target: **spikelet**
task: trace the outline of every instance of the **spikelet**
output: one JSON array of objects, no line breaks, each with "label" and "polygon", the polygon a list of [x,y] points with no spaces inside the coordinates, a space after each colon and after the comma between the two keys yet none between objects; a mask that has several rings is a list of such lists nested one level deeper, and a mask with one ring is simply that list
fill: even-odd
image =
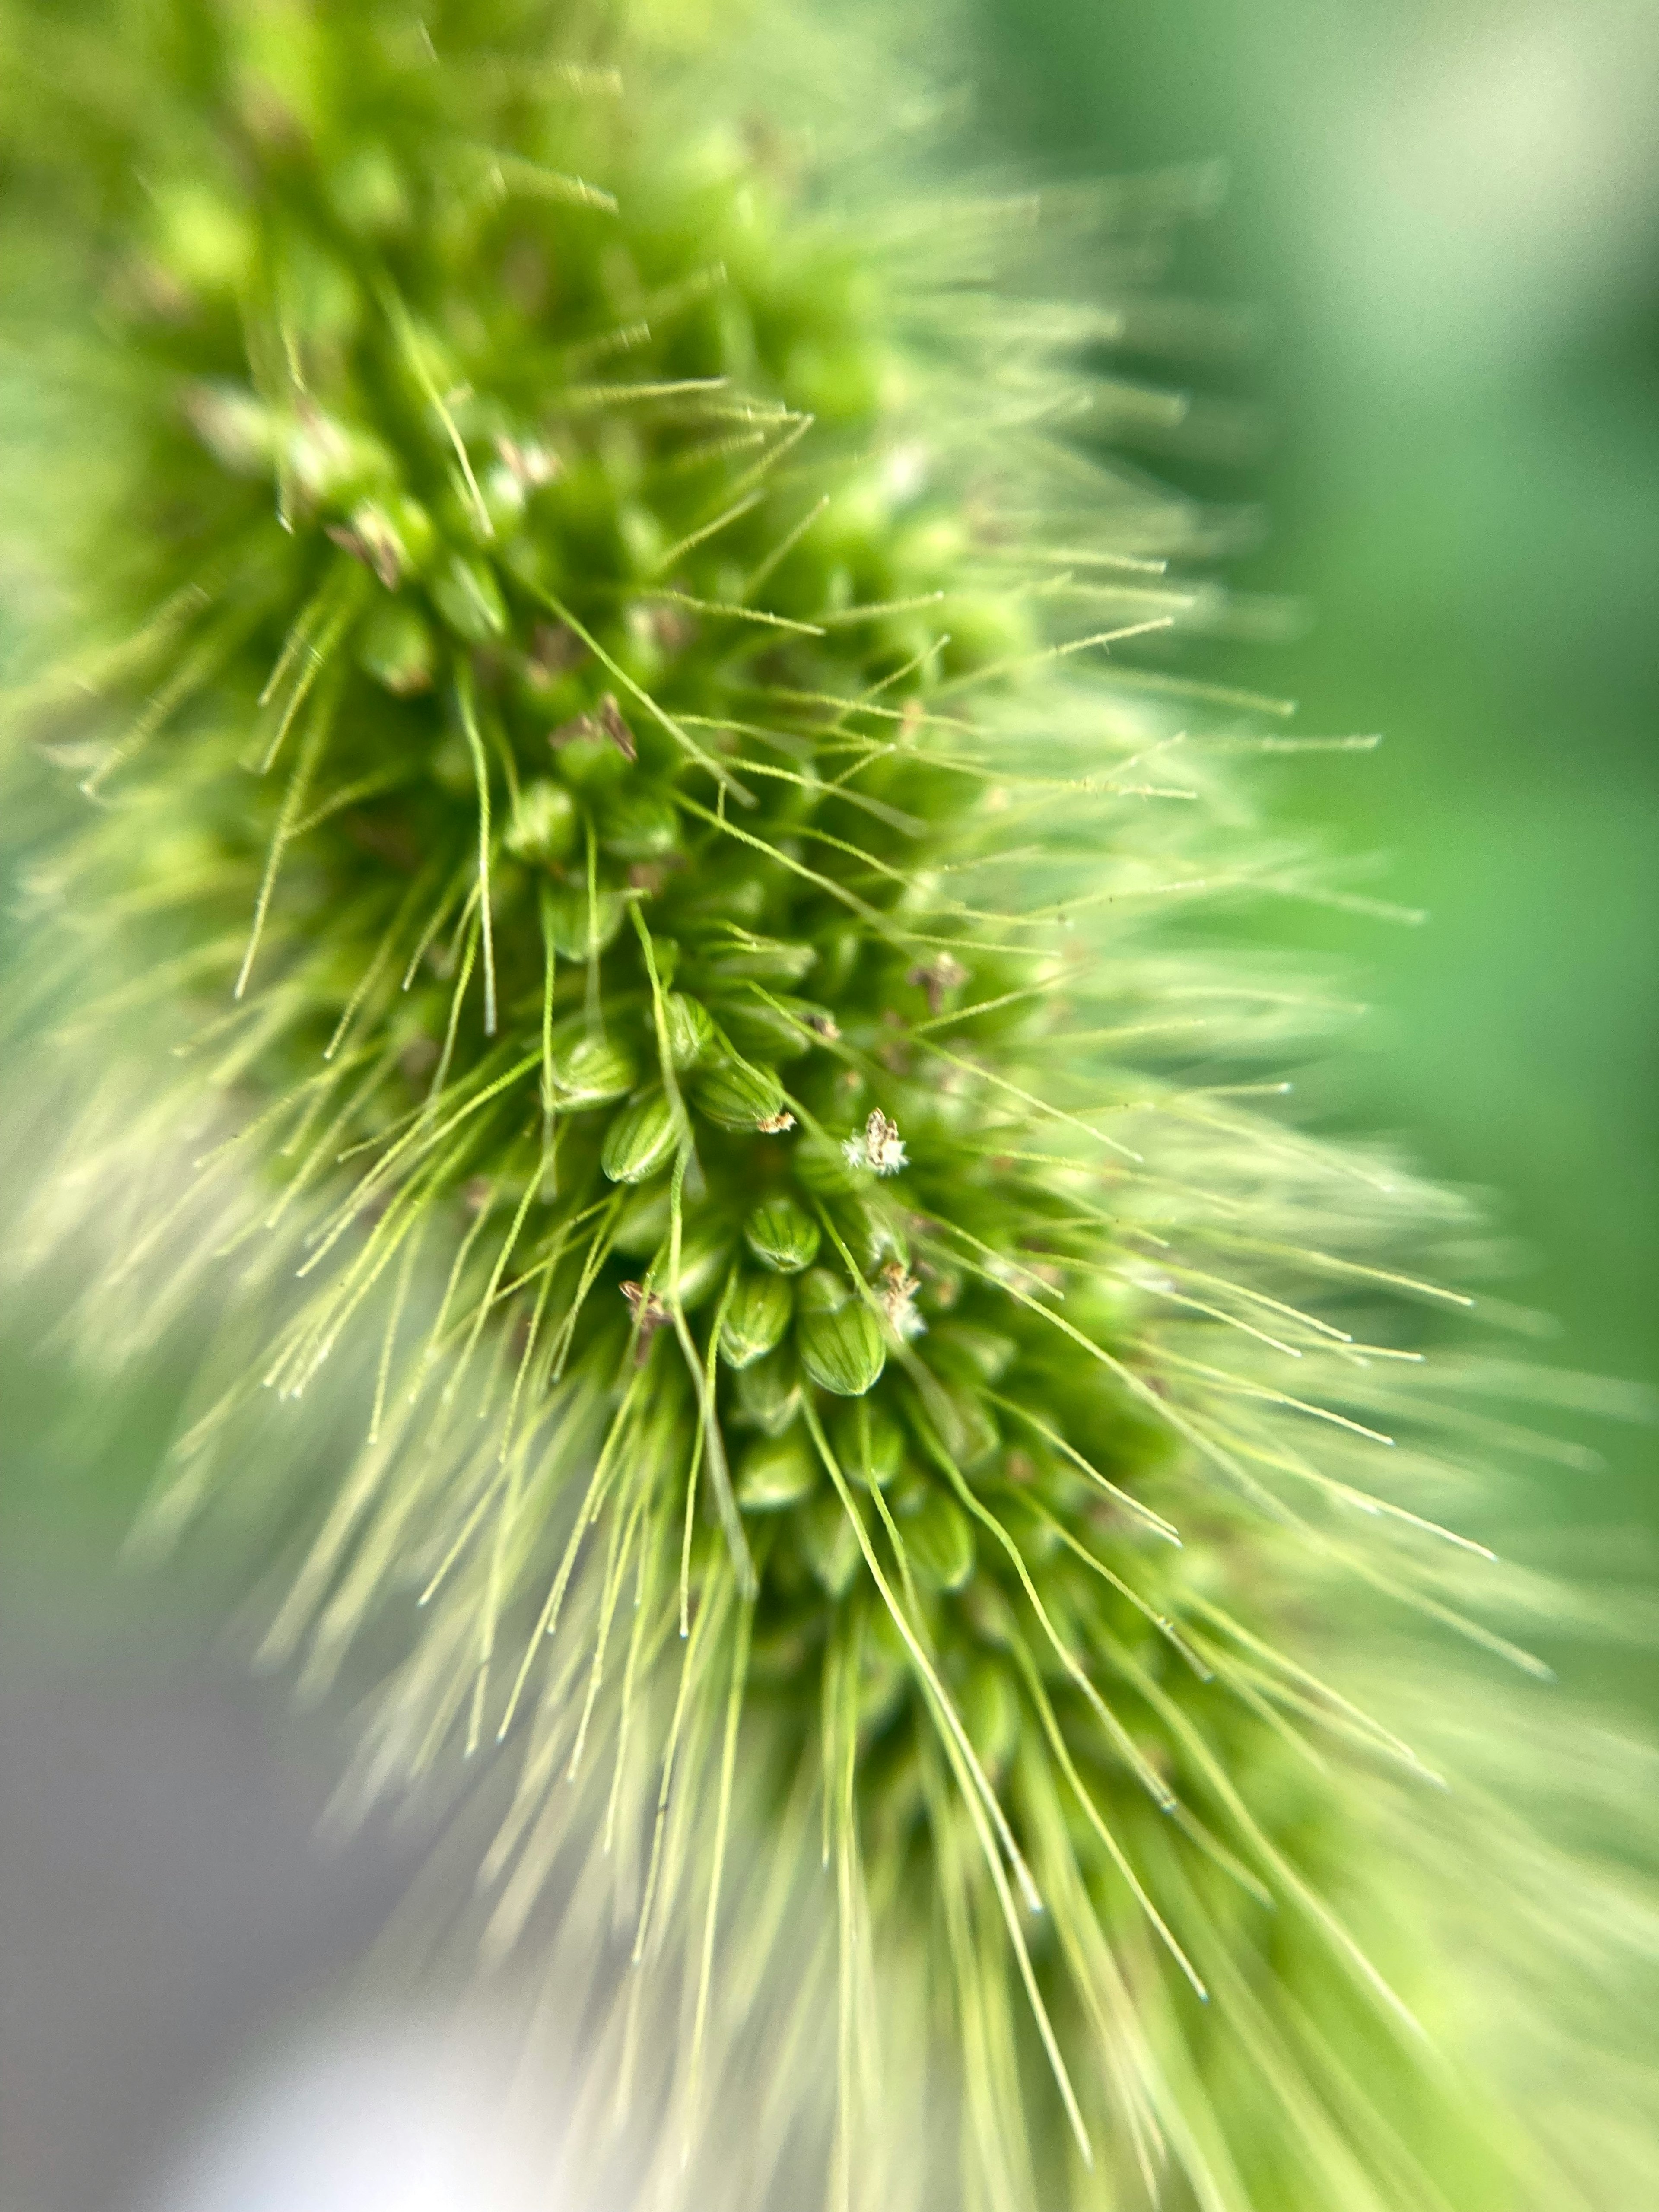
[{"label": "spikelet", "polygon": [[[201,1399],[144,1521],[158,1542],[228,1498],[282,1562],[264,1650],[313,1694],[386,1655],[352,1802],[474,1761],[483,1955],[544,1960],[549,2015],[660,2200],[1329,2212],[1632,2202],[1643,2142],[1587,2113],[1650,2094],[1626,2053],[1599,2087],[1553,1965],[1524,2002],[1503,1977],[1561,1928],[1611,1976],[1653,1936],[1645,1892],[1550,1852],[1521,1809],[1534,1779],[1569,1787],[1566,1743],[1493,1670],[1539,1674],[1514,1621],[1560,1612],[1441,1516],[1493,1527],[1516,1373],[1448,1333],[1480,1258],[1480,1223],[1381,1149],[1328,1146],[1295,1118],[1281,1072],[1341,1011],[1307,973],[1222,944],[1210,918],[1246,898],[1369,902],[1252,823],[1238,772],[1280,704],[1182,680],[1166,634],[1216,620],[1225,522],[1108,453],[1179,405],[1090,365],[1112,316],[1043,301],[1042,270],[1132,287],[1203,176],[1032,200],[895,184],[937,112],[853,32],[816,68],[793,19],[707,34],[672,9],[629,27],[598,0],[157,2],[150,9],[9,8],[10,155],[30,218],[101,291],[108,454],[80,456],[94,525],[65,659],[14,696],[9,718],[81,797],[32,796],[32,975],[88,1093],[32,1231],[47,1249],[82,1223],[91,1329],[112,1357],[204,1328]],[[1636,1753],[1608,1745],[1597,1788],[1639,1792]]]}]

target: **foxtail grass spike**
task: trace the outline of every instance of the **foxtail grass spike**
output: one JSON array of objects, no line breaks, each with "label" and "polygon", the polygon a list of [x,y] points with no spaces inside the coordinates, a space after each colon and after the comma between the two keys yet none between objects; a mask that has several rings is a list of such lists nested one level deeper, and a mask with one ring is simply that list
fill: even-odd
[{"label": "foxtail grass spike", "polygon": [[481,1955],[541,1975],[586,2129],[659,2202],[1056,2212],[1489,2212],[1638,2203],[1645,2077],[1626,2038],[1650,1896],[1531,1824],[1539,1790],[1640,1802],[1640,1760],[1524,1677],[1573,1601],[1497,1565],[1501,1463],[1540,1441],[1512,1409],[1526,1380],[1455,1330],[1481,1261],[1480,1220],[1381,1148],[1323,1141],[1285,1079],[1344,1012],[1324,982],[1238,931],[1248,902],[1375,906],[1346,871],[1253,817],[1249,756],[1283,745],[1281,701],[1183,673],[1182,632],[1225,616],[1208,566],[1235,524],[1120,456],[1183,404],[1103,365],[1123,304],[1213,185],[1205,171],[1013,195],[978,178],[888,24],[590,0],[165,0],[6,5],[3,93],[15,328],[55,296],[82,409],[41,468],[40,545],[75,534],[45,653],[8,698],[9,784],[27,795],[28,975],[73,1110],[18,1255],[84,1251],[86,1338],[114,1358],[190,1334],[202,1379],[138,1535],[159,1543],[227,1506],[278,1565],[263,1652],[313,1695],[381,1669],[349,1805],[438,1776],[473,1778]]}]

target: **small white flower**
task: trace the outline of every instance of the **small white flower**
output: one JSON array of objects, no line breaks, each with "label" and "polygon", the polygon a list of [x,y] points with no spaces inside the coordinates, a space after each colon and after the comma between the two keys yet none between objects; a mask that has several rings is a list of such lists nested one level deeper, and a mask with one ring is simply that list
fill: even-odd
[{"label": "small white flower", "polygon": [[843,1153],[851,1166],[884,1176],[896,1173],[907,1164],[906,1151],[896,1122],[890,1121],[879,1109],[872,1111],[864,1130],[844,1140]]}]

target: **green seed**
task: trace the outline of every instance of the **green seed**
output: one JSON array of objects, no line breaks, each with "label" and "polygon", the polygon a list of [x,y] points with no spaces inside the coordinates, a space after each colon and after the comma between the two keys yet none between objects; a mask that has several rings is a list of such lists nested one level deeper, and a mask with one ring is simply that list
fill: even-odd
[{"label": "green seed", "polygon": [[617,789],[633,771],[629,759],[620,751],[612,738],[599,727],[592,715],[585,713],[550,734],[559,773],[567,783],[592,799],[615,795]]},{"label": "green seed", "polygon": [[671,802],[660,793],[647,790],[625,790],[615,795],[603,806],[599,840],[607,851],[625,860],[647,860],[661,858],[676,849],[679,820]]},{"label": "green seed", "polygon": [[708,1012],[698,1001],[679,994],[669,994],[664,1000],[663,1012],[670,1057],[676,1070],[683,1070],[694,1066],[712,1046],[714,1028]]},{"label": "green seed", "polygon": [[729,1305],[720,1345],[721,1358],[734,1369],[744,1369],[772,1351],[786,1334],[792,1316],[793,1302],[789,1286],[775,1275],[745,1274],[740,1277]]},{"label": "green seed", "polygon": [[617,515],[617,532],[630,565],[639,576],[650,575],[667,547],[663,529],[655,514],[647,507],[631,501],[621,507]]},{"label": "green seed", "polygon": [[[525,488],[516,475],[502,465],[489,471],[481,486],[484,509],[490,521],[489,539],[509,538],[523,522],[526,502]],[[477,514],[469,502],[465,510],[469,522],[477,523]]]},{"label": "green seed", "polygon": [[505,839],[508,851],[523,860],[548,864],[565,859],[574,848],[578,827],[577,808],[568,790],[550,779],[543,778],[526,783],[520,791]]},{"label": "green seed", "polygon": [[965,1727],[982,1765],[994,1775],[1000,1775],[1015,1751],[1021,1730],[1022,1712],[1018,1693],[1005,1668],[983,1659],[973,1668],[963,1693],[962,1711]]},{"label": "green seed", "polygon": [[493,573],[483,561],[454,552],[439,569],[431,586],[433,599],[445,622],[465,641],[474,645],[486,643],[504,635],[507,626],[507,611]]},{"label": "green seed", "polygon": [[797,1331],[797,1341],[803,1366],[811,1381],[836,1395],[856,1398],[870,1389],[883,1372],[887,1355],[879,1325],[872,1311],[864,1303],[849,1301],[836,1311],[803,1312]]},{"label": "green seed", "polygon": [[794,1001],[771,1006],[760,1001],[721,1004],[717,1012],[722,1027],[737,1050],[779,1063],[799,1058],[818,1042],[806,1021],[809,1014],[823,1020],[823,1010]]},{"label": "green seed", "polygon": [[746,945],[721,952],[708,961],[709,974],[723,980],[781,983],[799,981],[815,966],[818,954],[812,945],[752,938]]},{"label": "green seed", "polygon": [[702,1112],[721,1127],[734,1129],[753,1129],[763,1122],[776,1121],[784,1110],[784,1092],[774,1071],[732,1057],[717,1062],[699,1075],[692,1096]]},{"label": "green seed", "polygon": [[860,1567],[860,1553],[857,1536],[841,1503],[832,1493],[815,1498],[799,1515],[799,1529],[802,1548],[811,1571],[830,1597],[839,1599],[848,1592]]},{"label": "green seed", "polygon": [[616,1251],[630,1257],[648,1258],[663,1247],[669,1232],[671,1209],[669,1191],[659,1186],[653,1189],[641,1191],[624,1205],[616,1224],[612,1241]]},{"label": "green seed", "polygon": [[979,1389],[963,1385],[937,1383],[927,1397],[927,1411],[950,1456],[964,1470],[977,1467],[1000,1446],[1000,1432]]},{"label": "green seed", "polygon": [[553,1059],[553,1074],[558,1105],[566,1111],[584,1109],[625,1095],[637,1081],[637,1070],[632,1057],[619,1045],[604,1039],[582,1037]]},{"label": "green seed", "polygon": [[668,1099],[660,1092],[627,1109],[611,1122],[601,1154],[602,1170],[611,1181],[631,1184],[642,1182],[666,1164],[674,1147],[675,1118]]},{"label": "green seed", "polygon": [[257,255],[257,240],[252,224],[205,185],[174,183],[154,190],[153,216],[158,257],[169,275],[182,286],[211,295],[234,295],[246,283]]},{"label": "green seed", "polygon": [[815,1267],[805,1278],[799,1288],[799,1303],[802,1313],[815,1315],[831,1315],[840,1312],[851,1300],[854,1293],[844,1276],[830,1268]]},{"label": "green seed", "polygon": [[401,544],[407,571],[416,575],[424,573],[434,550],[435,533],[431,516],[419,501],[401,494],[389,493],[382,503]]},{"label": "green seed", "polygon": [[750,1511],[775,1511],[797,1504],[817,1487],[821,1478],[819,1467],[807,1444],[796,1435],[767,1440],[752,1446],[743,1462],[735,1492],[741,1506]]},{"label": "green seed", "polygon": [[744,1235],[751,1252],[766,1267],[782,1273],[795,1273],[810,1266],[817,1255],[822,1236],[817,1221],[795,1200],[782,1196],[753,1210],[745,1223]]},{"label": "green seed", "polygon": [[398,697],[410,697],[432,688],[435,667],[434,645],[429,627],[414,608],[388,602],[376,608],[363,624],[356,646],[358,664],[374,681]]},{"label": "green seed", "polygon": [[732,1239],[717,1218],[689,1229],[683,1239],[678,1275],[670,1274],[668,1252],[663,1252],[658,1273],[664,1292],[673,1291],[684,1309],[690,1312],[703,1304],[725,1277],[731,1258]]},{"label": "green seed", "polygon": [[738,1372],[736,1394],[739,1415],[745,1423],[773,1437],[782,1435],[796,1421],[800,1402],[799,1375],[793,1354],[786,1348],[774,1352]]},{"label": "green seed", "polygon": [[410,211],[405,183],[393,159],[383,146],[372,143],[351,149],[337,165],[327,179],[328,198],[336,215],[350,231],[365,239],[381,239],[406,228]]},{"label": "green seed", "polygon": [[902,1427],[876,1402],[866,1397],[838,1412],[830,1425],[831,1441],[838,1460],[848,1478],[866,1486],[886,1487],[897,1475],[904,1462],[907,1439]]},{"label": "green seed", "polygon": [[1018,1350],[1012,1339],[1000,1333],[957,1322],[938,1325],[930,1334],[930,1364],[967,1384],[995,1382],[1001,1378]]},{"label": "green seed", "polygon": [[949,1591],[962,1589],[973,1571],[975,1553],[973,1528],[965,1514],[952,1499],[934,1490],[913,1517],[901,1524],[901,1535],[913,1569],[922,1583],[937,1589]]},{"label": "green seed", "polygon": [[820,1139],[807,1137],[794,1149],[792,1164],[795,1176],[805,1189],[824,1198],[847,1194],[858,1188],[859,1180],[840,1147]]},{"label": "green seed", "polygon": [[549,931],[555,952],[568,961],[582,961],[607,948],[618,934],[628,903],[621,893],[601,890],[591,902],[586,889],[566,886],[555,889],[549,902]]}]

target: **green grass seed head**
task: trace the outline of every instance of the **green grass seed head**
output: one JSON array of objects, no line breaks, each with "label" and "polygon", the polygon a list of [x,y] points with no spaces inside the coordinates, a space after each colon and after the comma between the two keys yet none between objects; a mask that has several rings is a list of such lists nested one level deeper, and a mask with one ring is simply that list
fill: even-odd
[{"label": "green grass seed head", "polygon": [[[1420,1637],[1378,1682],[1376,1596],[1525,1660],[1456,1593],[1443,1528],[1450,1401],[1417,1372],[1412,1310],[1444,1308],[1464,1215],[1378,1152],[1326,1147],[1279,1109],[1276,1065],[1329,1011],[1304,976],[1206,947],[1190,920],[1221,898],[1348,895],[1247,821],[1232,763],[1273,708],[1116,650],[1182,623],[1212,520],[1103,455],[1079,426],[1149,404],[1088,365],[1100,318],[1035,295],[1031,202],[892,196],[891,109],[855,118],[883,183],[864,199],[688,21],[629,33],[608,7],[169,4],[121,27],[101,100],[74,98],[76,57],[116,27],[13,6],[14,68],[53,86],[63,144],[20,143],[31,175],[64,157],[117,331],[128,463],[88,623],[131,638],[32,704],[92,805],[42,895],[105,947],[143,939],[124,1004],[199,1016],[153,1118],[208,1108],[224,1218],[183,1271],[239,1283],[154,1521],[170,1526],[235,1474],[238,1443],[349,1346],[365,1372],[362,1435],[305,1534],[267,1644],[319,1688],[373,1624],[415,1621],[365,1747],[370,1790],[516,1738],[516,1782],[484,1864],[488,1950],[511,1949],[550,1887],[569,1898],[555,1972],[586,1977],[610,1924],[632,1961],[596,2039],[622,2084],[647,2075],[638,2008],[670,2025],[642,2102],[672,2179],[699,2140],[731,2204],[771,2186],[799,2109],[829,2113],[802,2162],[833,2203],[901,2203],[907,2189],[987,2207],[1510,2205],[1534,2185],[1469,2095],[1449,2097],[1413,2007],[1440,1986],[1414,1919],[1454,1846],[1437,1778],[1399,1730],[1445,1654]],[[1055,195],[1048,220],[1145,258],[1182,186]],[[154,1123],[126,1117],[103,1157],[154,1150]]]}]

